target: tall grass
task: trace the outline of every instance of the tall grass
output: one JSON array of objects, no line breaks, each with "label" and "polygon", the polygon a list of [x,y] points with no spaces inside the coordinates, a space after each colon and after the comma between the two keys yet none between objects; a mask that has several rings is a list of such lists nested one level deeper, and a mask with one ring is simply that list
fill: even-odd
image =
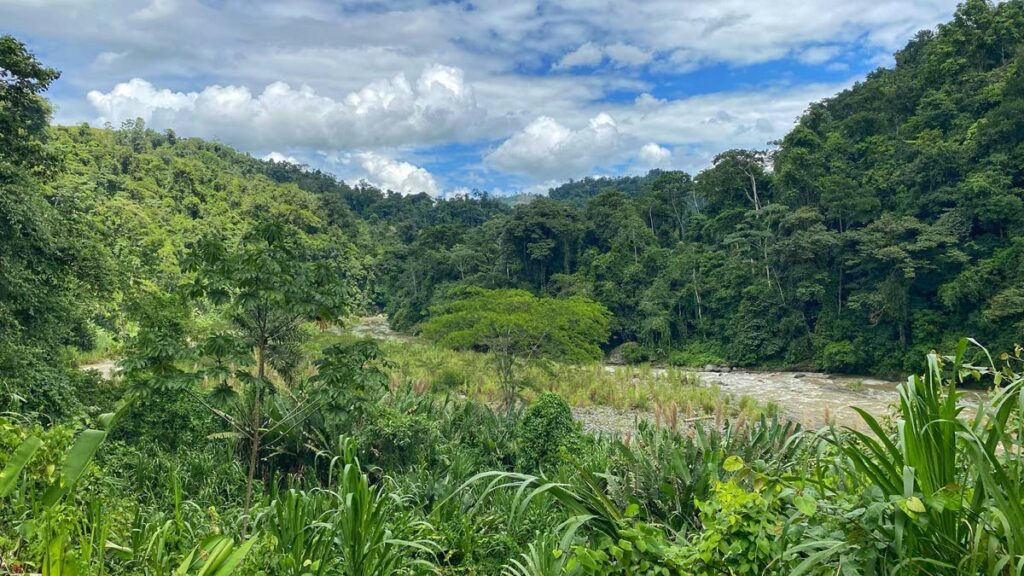
[{"label": "tall grass", "polygon": [[[887,512],[891,521],[880,525],[881,536],[891,538],[891,544],[881,556],[881,563],[909,573],[950,574],[1019,574],[1024,572],[1024,485],[1021,481],[1021,416],[1024,399],[1021,376],[994,368],[969,366],[965,360],[969,342],[963,341],[954,356],[929,355],[925,374],[911,377],[899,389],[898,415],[891,431],[869,413],[859,411],[871,433],[852,430],[836,431],[831,438],[849,465],[849,477],[859,479],[863,490],[880,492],[885,502],[892,503]],[[957,387],[972,377],[988,377],[995,386],[1001,386],[991,402],[982,404],[975,417],[965,419]]]},{"label": "tall grass", "polygon": [[[524,386],[523,396],[528,402],[544,391],[556,392],[574,406],[605,406],[621,411],[643,412],[652,416],[657,412],[678,414],[683,418],[712,415],[721,418],[743,417],[754,421],[762,415],[778,414],[778,406],[761,403],[750,397],[737,397],[727,393],[717,386],[704,386],[693,371],[677,367],[657,368],[647,365],[610,367],[599,363],[580,365],[546,363],[528,367],[521,376]],[[392,373],[392,388],[408,384],[419,392],[453,392],[490,405],[500,404],[502,397],[501,387],[492,365],[485,354],[466,351],[455,351],[423,342],[383,342],[382,346],[388,357],[395,362],[396,368]]]}]

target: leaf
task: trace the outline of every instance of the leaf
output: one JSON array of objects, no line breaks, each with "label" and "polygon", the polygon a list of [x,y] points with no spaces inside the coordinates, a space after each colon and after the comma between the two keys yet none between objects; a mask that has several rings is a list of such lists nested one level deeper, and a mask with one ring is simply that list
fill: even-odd
[{"label": "leaf", "polygon": [[245,558],[256,541],[256,538],[251,538],[235,550],[231,554],[221,565],[213,576],[228,576],[232,574]]},{"label": "leaf", "polygon": [[735,472],[743,468],[745,464],[742,458],[736,455],[727,457],[723,464],[723,469],[728,472]]},{"label": "leaf", "polygon": [[632,503],[627,506],[625,513],[625,517],[630,518],[635,517],[639,512],[640,506],[636,503]]},{"label": "leaf", "polygon": [[105,413],[98,416],[97,419],[102,429],[109,432],[133,405],[136,398],[130,397],[119,403],[115,411],[110,413]]},{"label": "leaf", "polygon": [[957,483],[952,483],[936,491],[926,502],[926,506],[936,508],[941,511],[946,510],[961,510],[963,497],[961,488]]},{"label": "leaf", "polygon": [[906,509],[910,511],[915,513],[922,514],[926,512],[926,508],[924,504],[921,499],[915,496],[913,496],[906,499],[905,503]]},{"label": "leaf", "polygon": [[5,468],[0,473],[0,498],[5,497],[13,491],[16,485],[16,481],[22,471],[29,462],[36,452],[42,446],[42,442],[37,436],[30,436],[21,443],[12,455]]},{"label": "leaf", "polygon": [[88,429],[82,432],[66,455],[64,461],[60,477],[57,482],[50,486],[44,494],[42,500],[43,506],[47,508],[51,507],[70,490],[82,475],[89,463],[95,455],[106,436],[106,432],[100,430]]},{"label": "leaf", "polygon": [[793,498],[793,502],[798,511],[809,517],[813,516],[817,510],[817,502],[813,497],[805,495],[798,495]]}]

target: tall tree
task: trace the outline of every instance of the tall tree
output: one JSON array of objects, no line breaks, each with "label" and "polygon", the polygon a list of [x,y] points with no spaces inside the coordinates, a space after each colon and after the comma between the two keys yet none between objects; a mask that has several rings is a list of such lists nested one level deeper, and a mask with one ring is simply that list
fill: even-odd
[{"label": "tall tree", "polygon": [[41,95],[59,76],[59,72],[41,65],[25,46],[10,36],[0,36],[0,409],[17,406],[27,410],[43,410],[59,417],[68,407],[60,392],[67,389],[68,375],[60,368],[66,358],[63,350],[69,346],[89,347],[86,317],[96,281],[103,276],[101,250],[93,241],[94,231],[81,225],[75,200],[55,198],[48,189],[60,169],[60,158],[49,146],[50,107]]},{"label": "tall tree", "polygon": [[[270,371],[286,379],[294,363],[295,344],[302,339],[302,324],[313,321],[325,326],[349,312],[353,299],[353,287],[335,260],[318,260],[300,242],[295,232],[277,223],[264,223],[256,226],[244,235],[237,246],[232,246],[217,238],[207,238],[197,244],[187,263],[196,274],[192,293],[221,306],[232,324],[232,329],[212,336],[204,347],[205,355],[216,360],[214,375],[220,377],[222,391],[237,394],[240,413],[233,415],[217,410],[248,443],[248,468],[245,495],[245,511],[250,509],[252,489],[263,444],[268,432],[267,398],[278,389]],[[279,422],[297,421],[308,414],[309,404],[298,403],[291,412],[280,417]],[[243,368],[230,374],[227,369],[234,364],[247,365],[250,359],[253,370]]]}]

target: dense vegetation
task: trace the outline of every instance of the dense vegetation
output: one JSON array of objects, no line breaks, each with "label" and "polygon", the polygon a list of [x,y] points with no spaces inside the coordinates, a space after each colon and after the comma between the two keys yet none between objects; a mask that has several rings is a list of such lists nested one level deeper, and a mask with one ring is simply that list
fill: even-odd
[{"label": "dense vegetation", "polygon": [[[138,120],[116,129],[50,126],[45,91],[58,77],[13,37],[0,39],[0,574],[488,574],[529,575],[644,574],[1024,574],[1024,382],[1020,341],[1024,319],[1024,3],[970,0],[937,32],[923,32],[897,55],[897,65],[810,109],[772,151],[727,151],[696,177],[678,172],[572,182],[530,202],[512,204],[480,194],[444,200],[350,186],[314,169],[257,160],[219,144],[149,130]],[[863,428],[805,431],[749,401],[731,399],[673,369],[658,381],[620,383],[595,360],[621,343],[628,359],[820,367],[848,371],[912,371],[889,418],[863,414]],[[584,434],[565,400],[656,412],[656,421],[621,437]],[[376,310],[438,344],[362,340],[337,328],[349,315]],[[990,396],[965,413],[957,389],[966,384],[992,387]],[[118,358],[119,372],[109,379],[75,365],[100,358]],[[960,336],[976,335],[999,353],[996,359]]]},{"label": "dense vegetation", "polygon": [[1024,13],[1019,1],[991,6],[979,0],[963,5],[953,22],[920,34],[896,56],[896,68],[878,70],[849,90],[811,107],[794,130],[769,152],[729,151],[717,156],[713,166],[695,176],[677,172],[654,172],[643,178],[587,179],[555,188],[550,195],[507,212],[493,211],[485,223],[415,218],[417,232],[392,257],[401,264],[389,278],[389,297],[383,301],[400,327],[411,327],[425,318],[433,301],[445,299],[450,285],[515,286],[555,296],[584,295],[603,303],[613,314],[612,343],[639,341],[638,356],[690,363],[715,356],[737,365],[811,365],[834,371],[888,372],[920,368],[920,360],[931,347],[949,347],[965,332],[1005,350],[1024,330],[1022,224],[1024,220]]}]

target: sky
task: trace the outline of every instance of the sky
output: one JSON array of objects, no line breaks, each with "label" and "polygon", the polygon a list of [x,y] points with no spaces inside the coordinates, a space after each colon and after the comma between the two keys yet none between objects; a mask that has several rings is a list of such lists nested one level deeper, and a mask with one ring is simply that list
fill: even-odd
[{"label": "sky", "polygon": [[150,127],[224,142],[258,157],[295,162],[399,192],[445,196],[477,189],[497,194],[540,193],[568,178],[642,174],[653,168],[699,171],[719,152],[733,148],[763,148],[785,135],[808,105],[847,88],[875,68],[892,65],[892,55],[918,31],[951,19],[957,0],[565,0],[397,1],[351,0],[0,0],[0,33],[13,34],[63,77],[50,90],[57,124],[120,125],[125,119],[143,118]]}]

